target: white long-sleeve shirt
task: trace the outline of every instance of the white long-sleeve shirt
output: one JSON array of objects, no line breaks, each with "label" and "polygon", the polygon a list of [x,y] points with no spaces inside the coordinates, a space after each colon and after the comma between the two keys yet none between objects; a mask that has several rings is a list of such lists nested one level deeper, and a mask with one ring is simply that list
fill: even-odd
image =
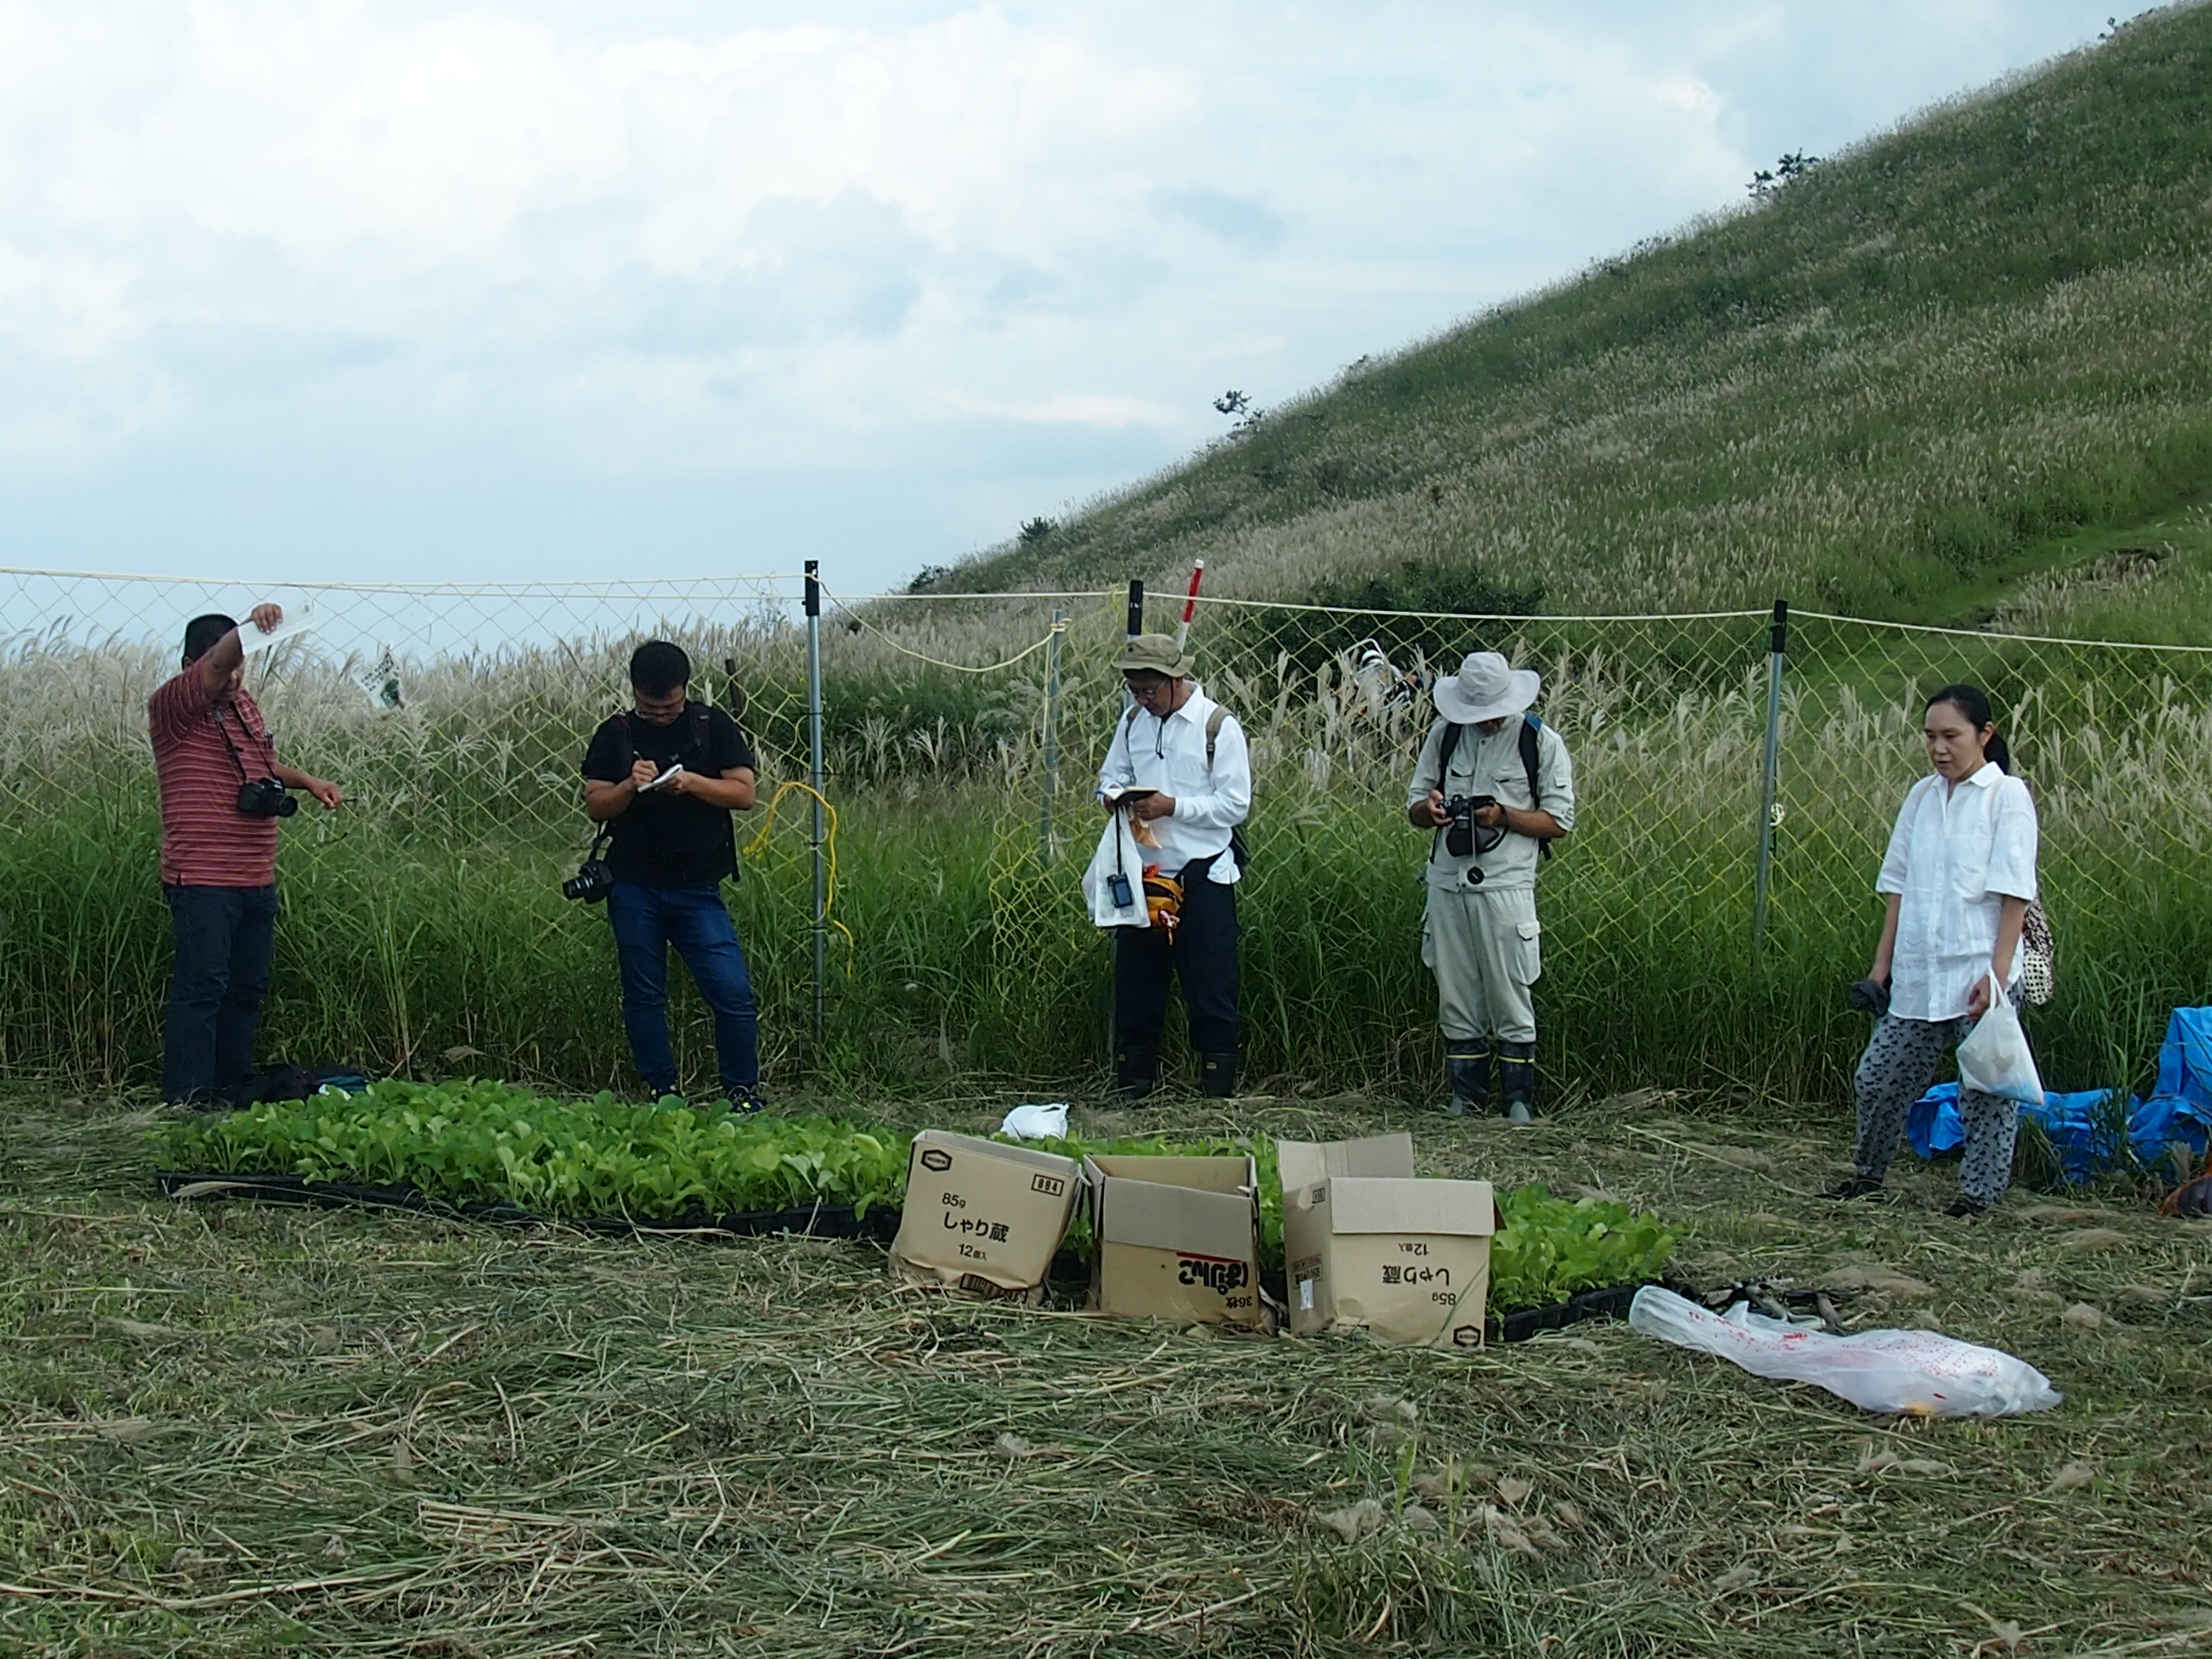
[{"label": "white long-sleeve shirt", "polygon": [[1163,719],[1140,708],[1119,717],[1099,778],[1099,793],[1133,787],[1160,790],[1176,801],[1171,816],[1150,820],[1150,828],[1159,842],[1157,860],[1161,874],[1174,877],[1190,861],[1215,858],[1207,875],[1213,883],[1236,883],[1242,874],[1228,849],[1231,830],[1247,818],[1252,800],[1249,744],[1235,717],[1225,718],[1217,736],[1212,765],[1207,764],[1206,726],[1217,705],[1195,684],[1182,706]]},{"label": "white long-sleeve shirt", "polygon": [[[2038,822],[2033,799],[2025,783],[1989,762],[1953,788],[1939,775],[1923,778],[1906,796],[1876,883],[1877,893],[1901,895],[1899,926],[1892,958],[1891,1012],[1900,1018],[1932,1022],[1965,1017],[1972,990],[1990,972],[2005,897],[2037,898]],[[2021,970],[2021,952],[2014,949],[2009,978],[2016,982]]]}]

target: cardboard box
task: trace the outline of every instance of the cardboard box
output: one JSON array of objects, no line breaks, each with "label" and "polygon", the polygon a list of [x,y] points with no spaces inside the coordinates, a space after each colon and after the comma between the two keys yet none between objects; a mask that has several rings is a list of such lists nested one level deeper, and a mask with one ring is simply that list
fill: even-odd
[{"label": "cardboard box", "polygon": [[1401,1346],[1478,1346],[1483,1342],[1491,1241],[1497,1223],[1494,1192],[1490,1182],[1415,1179],[1411,1139],[1401,1134],[1334,1143],[1278,1142],[1291,1321],[1294,1334],[1364,1329],[1376,1341]]},{"label": "cardboard box", "polygon": [[1267,1327],[1269,1316],[1259,1297],[1256,1172],[1250,1156],[1096,1155],[1085,1159],[1085,1176],[1091,1194],[1096,1236],[1091,1302],[1093,1310],[1116,1316]]},{"label": "cardboard box", "polygon": [[933,1129],[917,1135],[912,1144],[905,1206],[890,1254],[893,1273],[909,1283],[950,1286],[990,1295],[1042,1301],[1043,1283],[1082,1189],[1082,1170],[1070,1158],[1019,1146]]}]

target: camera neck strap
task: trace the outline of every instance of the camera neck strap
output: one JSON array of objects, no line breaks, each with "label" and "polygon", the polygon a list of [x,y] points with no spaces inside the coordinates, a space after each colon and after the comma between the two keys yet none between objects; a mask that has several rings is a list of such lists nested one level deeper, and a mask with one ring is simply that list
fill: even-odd
[{"label": "camera neck strap", "polygon": [[238,773],[241,784],[254,781],[246,767],[240,747],[231,738],[224,715],[227,707],[238,720],[240,729],[250,742],[258,741],[263,752],[264,775],[274,775],[273,748],[265,736],[257,739],[242,713],[227,702],[217,702],[210,711],[218,732]]},{"label": "camera neck strap", "polygon": [[[1539,741],[1542,722],[1538,716],[1524,712],[1520,720],[1516,746],[1526,779],[1533,810],[1543,810],[1540,782]],[[1440,742],[1437,771],[1437,788],[1449,793],[1449,773],[1451,762],[1465,726],[1460,722],[1449,722]],[[1441,826],[1432,838],[1431,860],[1434,860],[1443,842]],[[1540,855],[1547,860],[1552,856],[1552,847],[1547,841],[1539,842]],[[1492,849],[1503,837],[1503,831],[1486,847],[1478,847],[1479,853]]]}]

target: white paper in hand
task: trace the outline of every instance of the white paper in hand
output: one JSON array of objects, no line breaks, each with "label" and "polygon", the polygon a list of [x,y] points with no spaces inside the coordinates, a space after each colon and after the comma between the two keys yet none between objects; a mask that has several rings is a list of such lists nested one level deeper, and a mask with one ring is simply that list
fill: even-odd
[{"label": "white paper in hand", "polygon": [[661,787],[684,771],[683,766],[679,763],[671,766],[650,782],[638,787],[638,793],[647,793]]},{"label": "white paper in hand", "polygon": [[1010,1110],[1000,1125],[1000,1133],[1021,1140],[1063,1139],[1067,1136],[1069,1106],[1064,1103],[1043,1104],[1023,1104]]},{"label": "white paper in hand", "polygon": [[252,654],[267,650],[283,641],[313,631],[316,625],[313,612],[301,609],[289,612],[276,629],[264,632],[250,620],[241,623],[238,630],[242,647],[246,653]]}]

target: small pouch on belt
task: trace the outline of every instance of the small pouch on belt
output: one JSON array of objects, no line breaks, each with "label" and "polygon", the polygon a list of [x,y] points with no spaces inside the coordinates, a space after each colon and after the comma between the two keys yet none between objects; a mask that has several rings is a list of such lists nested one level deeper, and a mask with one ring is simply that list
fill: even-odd
[{"label": "small pouch on belt", "polygon": [[1165,930],[1171,944],[1179,921],[1184,889],[1179,880],[1161,875],[1157,866],[1146,866],[1143,877],[1144,893],[1152,927]]}]

